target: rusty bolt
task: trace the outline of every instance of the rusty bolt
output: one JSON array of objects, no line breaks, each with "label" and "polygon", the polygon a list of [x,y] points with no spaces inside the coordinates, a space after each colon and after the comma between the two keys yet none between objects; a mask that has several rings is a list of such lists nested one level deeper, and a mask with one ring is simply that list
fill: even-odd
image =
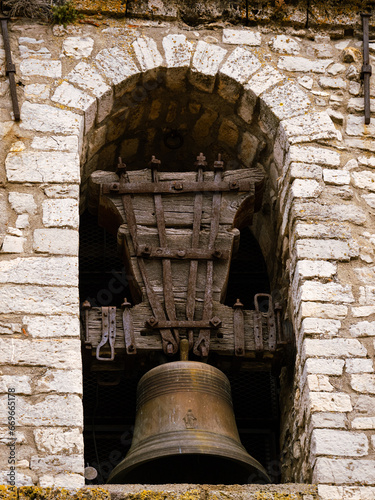
[{"label": "rusty bolt", "polygon": [[238,189],[239,186],[237,181],[231,181],[230,184],[230,189],[235,190],[233,189]]},{"label": "rusty bolt", "polygon": [[173,188],[178,191],[182,190],[183,189],[183,185],[182,182],[176,182],[173,184]]},{"label": "rusty bolt", "polygon": [[130,344],[128,347],[128,351],[131,352],[135,351],[134,350],[134,348],[133,344]]},{"label": "rusty bolt", "polygon": [[157,249],[156,247],[156,252],[157,254],[161,254],[162,252],[162,248],[158,247]]},{"label": "rusty bolt", "polygon": [[222,257],[222,252],[219,250],[215,250],[212,254],[213,257],[219,259]]},{"label": "rusty bolt", "polygon": [[142,255],[149,256],[151,253],[151,248],[149,246],[145,246],[142,250]]},{"label": "rusty bolt", "polygon": [[85,310],[91,309],[91,303],[87,300],[85,300],[82,304],[82,309]]},{"label": "rusty bolt", "polygon": [[237,300],[233,307],[236,308],[242,308],[244,307],[242,303],[241,304],[240,299],[237,298]]},{"label": "rusty bolt", "polygon": [[186,251],[181,249],[182,250],[178,250],[177,252],[177,256],[181,258],[182,258],[186,255]]},{"label": "rusty bolt", "polygon": [[221,325],[222,321],[216,316],[210,319],[210,323],[213,327],[217,328]]},{"label": "rusty bolt", "polygon": [[153,327],[157,325],[158,321],[155,317],[151,317],[147,320],[147,324],[151,327]]},{"label": "rusty bolt", "polygon": [[243,353],[243,348],[240,347],[236,349],[237,356],[238,355],[242,355]]},{"label": "rusty bolt", "polygon": [[119,184],[117,183],[113,183],[111,184],[110,185],[110,190],[113,191],[119,191]]}]

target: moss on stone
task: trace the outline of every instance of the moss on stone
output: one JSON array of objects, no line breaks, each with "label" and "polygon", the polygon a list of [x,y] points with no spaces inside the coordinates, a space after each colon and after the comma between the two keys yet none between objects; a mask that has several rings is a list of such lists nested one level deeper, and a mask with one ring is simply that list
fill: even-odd
[{"label": "moss on stone", "polygon": [[163,491],[158,491],[144,490],[134,494],[129,494],[128,497],[129,500],[190,500],[198,500],[200,497],[200,490],[192,490],[182,493],[178,493]]},{"label": "moss on stone", "polygon": [[[101,488],[85,488],[73,493],[71,490],[65,489],[42,488],[37,486],[27,486],[18,488],[18,500],[110,500],[111,497],[109,492]],[[17,496],[11,497],[0,497],[0,500],[5,499],[17,500]]]},{"label": "moss on stone", "polygon": [[13,486],[4,485],[0,485],[0,500],[17,500],[17,488]]}]

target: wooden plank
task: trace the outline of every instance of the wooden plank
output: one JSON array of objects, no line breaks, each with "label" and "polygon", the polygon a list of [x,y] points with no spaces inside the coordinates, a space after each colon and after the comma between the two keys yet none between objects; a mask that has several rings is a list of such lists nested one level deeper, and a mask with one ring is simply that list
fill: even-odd
[{"label": "wooden plank", "polygon": [[[145,320],[153,315],[148,303],[142,303],[130,308],[133,320],[135,341],[137,352],[141,351],[162,350],[161,338],[159,334],[150,329],[145,326]],[[215,333],[211,334],[210,350],[218,353],[227,354],[234,354],[233,315],[233,308],[215,302],[213,305],[213,315],[218,316],[222,321],[222,325],[219,331],[223,336],[219,339]],[[101,308],[92,308],[89,312],[89,337],[93,347],[95,349],[101,338]],[[254,311],[244,310],[245,342],[245,349],[246,353],[255,352],[254,329],[254,325],[253,321]],[[122,311],[117,309],[116,320],[117,333],[115,345],[115,350],[125,350],[124,336],[122,322]],[[262,318],[262,327],[263,325],[265,351],[268,351],[268,332],[266,314]],[[198,337],[198,331],[194,329],[194,340],[196,341]],[[197,313],[202,312],[202,304],[199,305]],[[176,305],[177,313],[181,312],[181,309]]]}]

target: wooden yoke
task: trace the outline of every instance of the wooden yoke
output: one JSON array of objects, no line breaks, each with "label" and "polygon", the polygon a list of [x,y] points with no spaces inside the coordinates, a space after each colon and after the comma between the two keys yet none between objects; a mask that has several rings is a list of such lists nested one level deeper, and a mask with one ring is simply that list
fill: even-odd
[{"label": "wooden yoke", "polygon": [[[124,332],[132,346],[129,354],[139,350],[162,349],[171,356],[178,351],[180,338],[187,338],[195,354],[204,357],[208,355],[211,339],[216,350],[231,353],[244,356],[246,349],[256,346],[251,334],[253,327],[253,317],[237,307],[235,316],[232,308],[222,305],[225,296],[232,254],[239,242],[239,229],[251,224],[254,211],[260,210],[264,183],[262,167],[225,171],[220,156],[214,164],[214,171],[208,169],[206,160],[202,153],[197,157],[196,172],[160,172],[160,162],[153,157],[148,169],[128,171],[120,158],[117,174],[100,171],[93,172],[90,181],[90,208],[97,207],[99,224],[112,233],[116,232],[132,292],[133,307],[126,306],[126,325],[117,318],[118,327],[133,331]],[[100,333],[98,326],[98,311],[90,310],[88,330]],[[234,334],[240,336],[236,350]]]}]

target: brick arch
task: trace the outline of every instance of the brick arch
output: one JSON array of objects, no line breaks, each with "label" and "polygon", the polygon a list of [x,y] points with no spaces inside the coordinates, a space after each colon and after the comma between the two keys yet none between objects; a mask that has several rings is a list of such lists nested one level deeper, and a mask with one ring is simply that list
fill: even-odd
[{"label": "brick arch", "polygon": [[[162,74],[166,92],[186,92],[189,87],[206,96],[215,95],[229,106],[246,131],[255,122],[267,139],[268,155],[264,166],[269,180],[267,199],[272,215],[270,230],[265,232],[263,214],[255,220],[254,231],[266,256],[272,238],[276,238],[276,254],[290,274],[291,288],[286,275],[283,292],[289,299],[288,316],[295,326],[298,352],[295,387],[305,398],[301,409],[290,409],[293,420],[285,443],[296,444],[295,470],[285,475],[291,480],[321,480],[324,455],[331,455],[323,445],[324,438],[316,423],[308,430],[312,414],[318,406],[326,411],[350,412],[352,408],[349,395],[342,389],[334,398],[334,410],[325,399],[330,391],[329,383],[324,379],[326,390],[307,377],[316,373],[316,358],[337,359],[337,376],[342,373],[342,358],[354,355],[364,359],[367,355],[365,347],[357,339],[345,338],[345,332],[337,339],[323,338],[318,345],[318,336],[336,335],[341,326],[341,319],[347,315],[347,305],[354,301],[350,285],[336,278],[337,262],[357,255],[356,250],[349,247],[344,229],[331,227],[322,238],[330,241],[318,242],[322,231],[320,220],[346,221],[352,224],[363,224],[367,215],[354,203],[345,203],[346,213],[339,203],[319,199],[323,192],[322,167],[333,173],[340,165],[340,154],[329,145],[338,138],[337,132],[327,113],[316,111],[312,105],[310,95],[284,75],[257,57],[252,49],[242,46],[228,50],[219,45],[200,42],[194,47],[183,35],[167,35],[161,43],[148,37],[141,37],[133,43],[133,55],[117,47],[102,50],[94,57],[80,62],[68,71],[55,76],[64,78],[53,87],[51,99],[44,102],[40,97],[23,102],[21,112],[21,130],[27,131],[23,146],[15,147],[9,152],[6,162],[7,179],[16,193],[18,185],[28,183],[36,188],[49,189],[49,194],[37,195],[43,208],[43,224],[34,233],[32,257],[47,265],[47,259],[54,259],[55,271],[59,259],[68,257],[70,267],[78,251],[76,232],[78,224],[77,187],[81,179],[83,201],[89,174],[98,168],[99,156],[108,158],[111,165],[117,151],[106,150],[109,123],[122,108],[115,109],[121,99],[124,107],[129,107],[129,99],[137,100],[137,92],[153,93],[153,84]],[[58,332],[51,337],[66,348],[54,352],[68,368],[73,347],[80,344],[77,320],[79,306],[73,278],[65,283],[63,279],[55,289],[41,278],[29,275],[22,282],[33,286],[18,287],[16,299],[22,295],[22,305],[11,305],[13,291],[0,297],[12,313],[24,315],[23,323],[32,337],[44,338],[40,322],[45,313],[45,328],[69,331],[69,338],[58,339]],[[76,392],[66,392],[64,412],[55,429],[70,427],[79,430],[81,426],[80,417],[69,421],[69,412],[79,414],[79,399]],[[40,405],[41,412],[54,411],[56,396],[47,396]],[[329,301],[340,304],[339,319],[330,317]],[[31,308],[35,285],[42,285],[36,310]],[[312,270],[306,262],[312,254],[324,262]],[[71,449],[82,455],[79,436],[73,435]],[[309,448],[309,454],[297,453],[298,446],[307,447],[312,435],[315,448]],[[70,478],[74,484],[80,484],[82,468],[77,467],[78,475]],[[11,278],[11,267],[3,275],[19,284],[22,277]],[[311,221],[317,222],[309,232],[307,227]],[[60,212],[64,219],[63,223],[58,222]],[[319,305],[325,311],[315,312]]]}]

